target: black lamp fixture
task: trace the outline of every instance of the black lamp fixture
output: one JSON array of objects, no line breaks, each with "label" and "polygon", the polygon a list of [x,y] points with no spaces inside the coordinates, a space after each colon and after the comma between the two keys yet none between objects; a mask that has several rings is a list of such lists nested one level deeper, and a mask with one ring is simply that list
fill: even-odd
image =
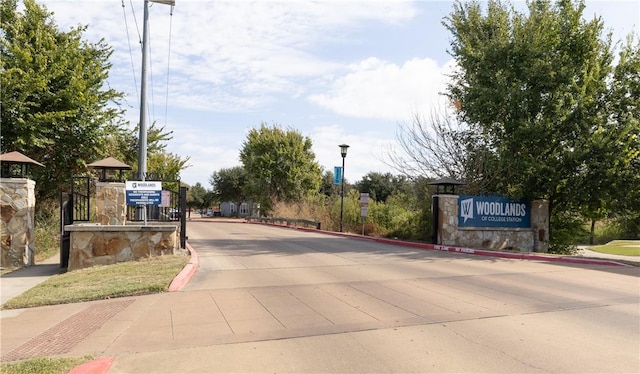
[{"label": "black lamp fixture", "polygon": [[341,199],[340,222],[340,232],[343,232],[343,220],[344,200],[344,177],[345,171],[344,173],[345,165],[345,160],[349,146],[350,145],[344,144],[340,144],[342,145],[339,145],[342,158],[342,164],[341,187]]}]

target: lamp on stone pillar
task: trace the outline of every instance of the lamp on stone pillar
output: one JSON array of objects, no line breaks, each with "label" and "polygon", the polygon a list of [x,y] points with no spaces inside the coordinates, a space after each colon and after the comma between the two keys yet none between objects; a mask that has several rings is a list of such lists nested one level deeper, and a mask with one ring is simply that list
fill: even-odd
[{"label": "lamp on stone pillar", "polygon": [[29,178],[29,166],[34,165],[44,167],[42,164],[28,157],[17,151],[13,151],[0,155],[0,175],[4,178]]},{"label": "lamp on stone pillar", "polygon": [[[126,194],[125,179],[123,175],[123,170],[132,170],[132,167],[112,157],[111,157],[91,163],[86,166],[98,170],[99,175],[98,180],[95,184],[95,192],[96,217],[99,224],[106,225],[124,225],[126,221],[126,215],[127,211],[126,202]],[[91,210],[88,205],[87,210]]]},{"label": "lamp on stone pillar", "polygon": [[[101,182],[124,182],[126,178],[123,178],[123,170],[132,170],[132,167],[112,157],[108,157],[108,158],[91,163],[86,166],[98,170],[99,174],[98,180]],[[113,175],[109,175],[109,171],[118,171],[117,177]]]},{"label": "lamp on stone pillar", "polygon": [[342,165],[341,188],[341,199],[340,222],[340,232],[343,232],[343,220],[344,200],[344,177],[345,171],[344,173],[345,165],[345,160],[349,146],[350,145],[344,144],[340,144],[342,145],[339,145],[342,158]]}]

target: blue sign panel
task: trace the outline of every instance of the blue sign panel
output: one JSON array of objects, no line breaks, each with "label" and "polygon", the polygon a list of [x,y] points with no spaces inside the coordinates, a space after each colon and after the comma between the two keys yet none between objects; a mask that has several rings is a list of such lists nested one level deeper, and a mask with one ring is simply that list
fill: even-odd
[{"label": "blue sign panel", "polygon": [[335,166],[334,169],[334,182],[332,182],[336,185],[341,185],[342,183],[342,167],[339,166]]},{"label": "blue sign panel", "polygon": [[469,196],[459,195],[458,214],[458,227],[495,227],[526,228],[530,228],[530,205],[528,201],[524,200],[516,200],[497,197],[489,197]]},{"label": "blue sign panel", "polygon": [[145,181],[127,181],[125,189],[126,195],[126,205],[161,205],[162,186],[162,182],[153,181],[149,182]]}]

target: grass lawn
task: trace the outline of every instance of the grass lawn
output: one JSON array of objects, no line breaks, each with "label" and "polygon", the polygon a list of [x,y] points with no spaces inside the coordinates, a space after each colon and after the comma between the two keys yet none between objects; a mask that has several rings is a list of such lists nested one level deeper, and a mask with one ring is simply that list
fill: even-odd
[{"label": "grass lawn", "polygon": [[588,247],[588,249],[594,251],[602,253],[611,254],[631,256],[640,256],[640,241],[637,240],[633,241],[615,240],[610,242],[605,245],[594,246]]},{"label": "grass lawn", "polygon": [[90,356],[86,356],[79,358],[52,358],[44,357],[9,363],[4,363],[0,364],[0,373],[7,374],[38,374],[42,373],[61,374],[65,374],[77,366],[94,359]]},{"label": "grass lawn", "polygon": [[166,291],[174,278],[189,260],[189,256],[168,256],[151,257],[137,261],[127,262],[104,266],[97,266],[69,272],[53,276],[42,283],[5,303],[2,309],[13,309],[96,300],[161,292]]}]

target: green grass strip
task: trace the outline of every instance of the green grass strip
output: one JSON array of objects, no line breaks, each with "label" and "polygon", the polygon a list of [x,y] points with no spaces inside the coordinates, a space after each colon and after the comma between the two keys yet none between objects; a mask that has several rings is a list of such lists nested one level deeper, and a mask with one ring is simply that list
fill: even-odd
[{"label": "green grass strip", "polygon": [[190,256],[168,256],[151,257],[134,261],[102,266],[96,266],[53,276],[42,283],[5,303],[2,309],[13,309],[98,300],[110,298],[156,293],[166,291],[171,282],[188,261]]},{"label": "green grass strip", "polygon": [[588,249],[594,251],[602,253],[619,255],[632,256],[640,256],[640,241],[636,240],[634,241],[616,240],[604,245],[588,247]]},{"label": "green grass strip", "polygon": [[85,356],[80,358],[54,358],[44,357],[36,358],[10,363],[4,363],[0,364],[0,373],[7,374],[40,374],[44,373],[59,374],[65,374],[77,366],[81,365],[93,359],[91,356]]}]

